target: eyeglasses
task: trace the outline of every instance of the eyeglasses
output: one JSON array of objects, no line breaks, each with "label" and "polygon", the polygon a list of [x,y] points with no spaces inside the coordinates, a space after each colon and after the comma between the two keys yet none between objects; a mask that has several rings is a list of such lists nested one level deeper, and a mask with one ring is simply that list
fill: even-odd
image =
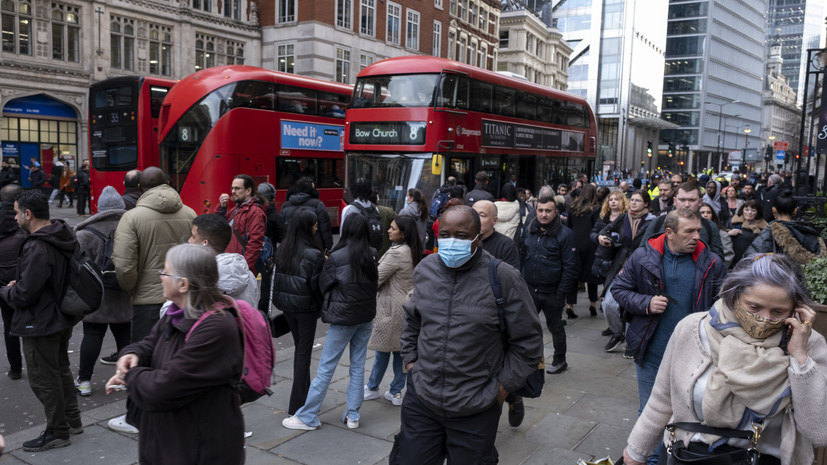
[{"label": "eyeglasses", "polygon": [[171,277],[176,279],[180,279],[182,278],[178,276],[164,272],[166,271],[160,270],[158,272],[159,277]]},{"label": "eyeglasses", "polygon": [[245,190],[245,188],[243,187],[236,186],[232,186],[231,189],[232,190],[234,191],[239,190]]}]

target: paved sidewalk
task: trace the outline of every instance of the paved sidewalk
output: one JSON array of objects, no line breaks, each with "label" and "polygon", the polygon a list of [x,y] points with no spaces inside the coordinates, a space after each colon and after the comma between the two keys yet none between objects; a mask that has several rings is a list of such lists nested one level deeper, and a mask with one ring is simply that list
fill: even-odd
[{"label": "paved sidewalk", "polygon": [[[607,326],[601,313],[593,319],[588,316],[587,303],[575,306],[580,318],[568,321],[567,332],[569,370],[559,375],[547,375],[542,398],[526,400],[526,418],[519,428],[509,427],[505,408],[500,423],[497,444],[501,465],[575,464],[578,458],[619,457],[636,418],[638,403],[634,363],[622,357],[622,346],[615,353],[607,354],[602,349],[608,339],[599,334]],[[348,430],[339,420],[346,398],[349,356],[347,352],[343,356],[321,410],[322,427],[315,431],[303,432],[283,428],[280,421],[285,418],[291,383],[293,348],[277,351],[276,382],[273,397],[266,397],[243,407],[247,430],[255,433],[246,441],[247,465],[306,464],[310,465],[387,464],[393,437],[399,430],[399,409],[383,398],[365,402],[361,409],[360,429]],[[37,436],[44,428],[43,424],[7,436],[7,453],[0,457],[0,465],[22,464],[47,465],[70,463],[81,464],[131,465],[137,462],[137,436],[112,432],[106,428],[107,420],[126,411],[122,401],[83,412],[84,434],[72,437],[72,446],[38,453],[23,452],[21,443]],[[317,341],[311,373],[315,374],[323,342],[323,337]],[[553,350],[547,328],[544,333],[546,359],[550,361]],[[389,368],[379,392],[387,390],[392,374]],[[369,351],[365,380],[372,366],[373,352]],[[586,294],[580,293],[580,302],[587,302]]]}]

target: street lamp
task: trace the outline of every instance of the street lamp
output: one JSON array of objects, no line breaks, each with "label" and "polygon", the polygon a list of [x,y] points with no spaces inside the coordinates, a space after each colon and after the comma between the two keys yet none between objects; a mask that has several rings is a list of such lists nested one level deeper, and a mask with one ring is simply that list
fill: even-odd
[{"label": "street lamp", "polygon": [[718,122],[717,145],[717,152],[719,156],[719,161],[722,157],[721,146],[722,140],[721,142],[722,110],[724,106],[728,105],[742,102],[739,100],[735,100],[725,103],[721,104],[713,102],[705,102],[705,104],[714,105],[718,106],[718,116],[719,122]]}]

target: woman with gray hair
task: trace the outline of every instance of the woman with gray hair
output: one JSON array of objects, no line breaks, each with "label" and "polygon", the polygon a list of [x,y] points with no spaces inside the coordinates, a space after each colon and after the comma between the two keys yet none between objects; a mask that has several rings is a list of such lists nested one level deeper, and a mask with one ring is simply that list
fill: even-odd
[{"label": "woman with gray hair", "polygon": [[[125,347],[117,364],[117,373],[107,382],[107,393],[123,385],[129,392],[129,398],[142,411],[139,427],[139,461],[143,464],[185,463],[190,464],[240,464],[244,462],[243,425],[239,396],[231,381],[240,379],[243,367],[243,351],[241,335],[235,316],[236,303],[217,288],[218,272],[215,254],[210,248],[194,244],[183,244],[171,248],[167,253],[164,268],[159,272],[164,298],[172,301],[171,306],[145,339]],[[215,312],[205,317],[193,330],[197,320],[207,311]]]},{"label": "woman with gray hair", "polygon": [[[816,317],[800,266],[793,260],[783,254],[762,254],[745,257],[723,281],[719,299],[709,311],[689,315],[678,324],[668,344],[652,394],[631,433],[624,454],[625,464],[638,465],[664,440],[670,453],[713,454],[742,454],[749,448],[760,454],[756,464],[810,465],[813,460],[813,447],[827,446],[827,345],[823,336],[811,330]],[[745,432],[757,432],[754,442],[736,438]],[[708,426],[727,430],[709,431]]]}]

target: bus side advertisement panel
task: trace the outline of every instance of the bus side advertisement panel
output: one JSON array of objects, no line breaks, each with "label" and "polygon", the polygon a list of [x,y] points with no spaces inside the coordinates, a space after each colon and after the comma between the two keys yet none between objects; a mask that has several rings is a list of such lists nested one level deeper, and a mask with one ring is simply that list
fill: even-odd
[{"label": "bus side advertisement panel", "polygon": [[508,148],[534,150],[565,151],[583,152],[585,148],[585,137],[583,133],[579,132],[499,121],[482,119],[482,147]]},{"label": "bus side advertisement panel", "polygon": [[281,122],[281,149],[288,149],[313,150],[328,151],[338,151],[340,152],[344,150],[344,126],[313,123],[283,119]]}]

